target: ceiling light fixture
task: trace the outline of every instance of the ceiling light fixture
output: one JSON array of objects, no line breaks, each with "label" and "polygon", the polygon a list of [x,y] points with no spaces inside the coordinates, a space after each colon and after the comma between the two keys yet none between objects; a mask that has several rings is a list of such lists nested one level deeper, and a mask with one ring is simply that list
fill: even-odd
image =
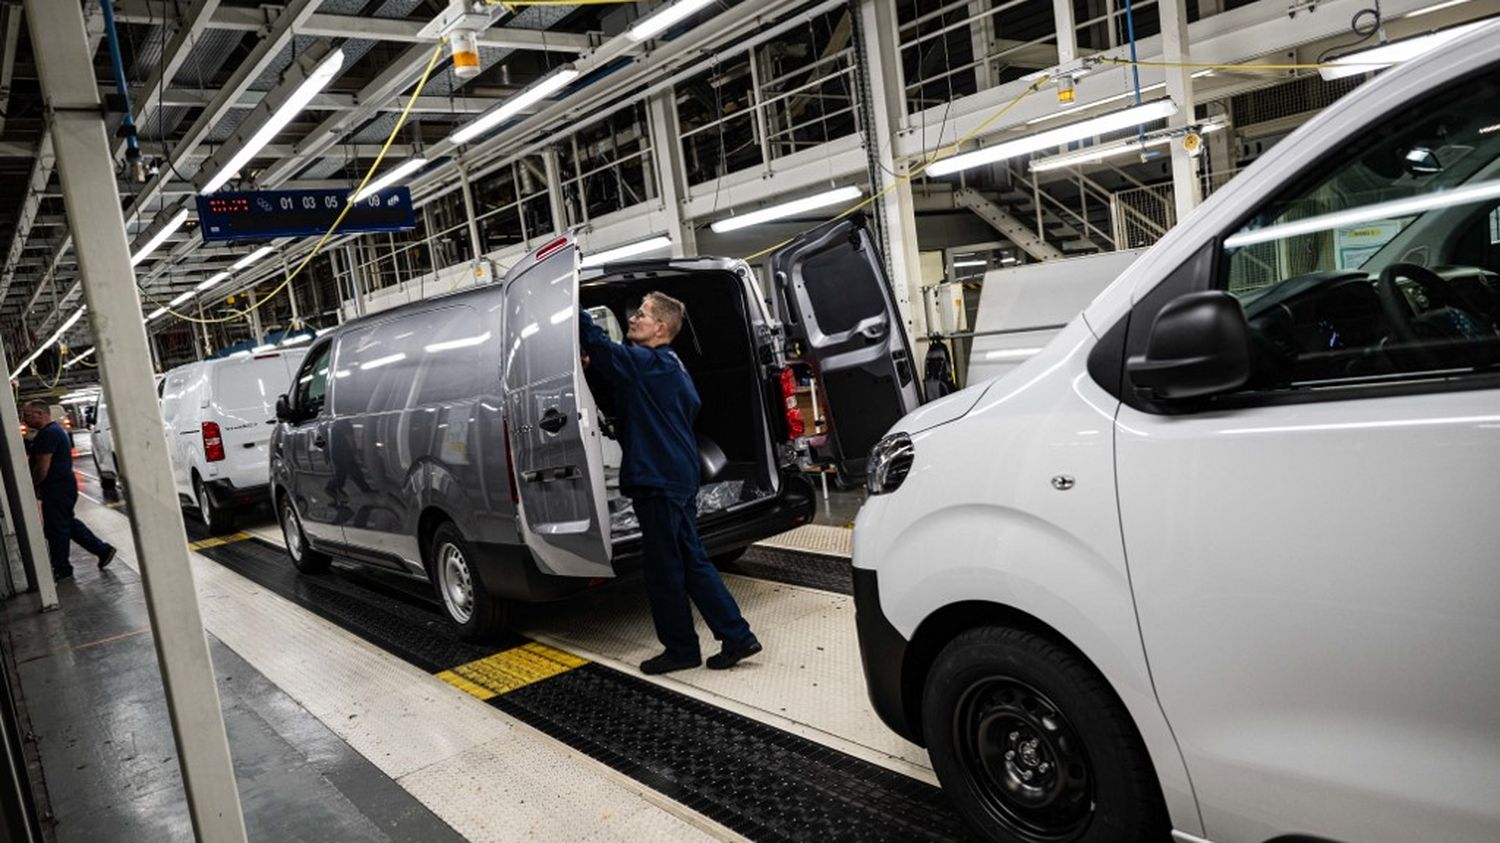
[{"label": "ceiling light fixture", "polygon": [[87,312],[87,306],[83,305],[76,311],[45,341],[39,345],[20,363],[15,371],[11,373],[10,377],[13,381],[18,378],[21,372],[46,350],[61,339],[82,317]]},{"label": "ceiling light fixture", "polygon": [[848,201],[852,201],[862,196],[862,191],[859,187],[850,186],[827,191],[812,196],[775,205],[748,213],[713,222],[710,227],[714,233],[726,233],[770,221]]},{"label": "ceiling light fixture", "polygon": [[269,246],[263,246],[232,264],[231,271],[237,271],[245,268],[259,261],[275,251],[273,247]]},{"label": "ceiling light fixture", "polygon": [[281,340],[280,345],[284,346],[288,346],[300,344],[308,342],[313,338],[313,335],[304,333],[285,338]]},{"label": "ceiling light fixture", "polygon": [[214,286],[220,282],[230,277],[231,273],[228,271],[222,271],[210,277],[196,286],[195,291],[200,292],[208,289]]},{"label": "ceiling light fixture", "polygon": [[131,257],[131,266],[133,267],[141,263],[185,223],[189,214],[189,210],[184,208],[179,211]]},{"label": "ceiling light fixture", "polygon": [[158,318],[166,314],[166,308],[162,307],[158,307],[149,314],[146,318],[147,322],[153,321]]},{"label": "ceiling light fixture", "polygon": [[[1084,104],[1077,105],[1061,111],[1053,111],[1033,119],[1026,121],[1025,125],[1034,125],[1069,116],[1075,116],[1078,112],[1095,107],[1125,100],[1135,96],[1135,91],[1129,91]],[[1144,94],[1165,89],[1166,82],[1152,84],[1141,88],[1139,93]]]},{"label": "ceiling light fixture", "polygon": [[1098,135],[1120,130],[1172,116],[1178,112],[1177,104],[1169,99],[1162,99],[1004,142],[936,162],[927,168],[925,174],[937,176],[949,174],[976,167],[991,164]]},{"label": "ceiling light fixture", "polygon": [[345,60],[344,51],[340,48],[334,50],[317,64],[296,89],[240,147],[200,189],[200,194],[207,195],[215,192],[236,175],[267,145],[329,84],[342,68]]},{"label": "ceiling light fixture", "polygon": [[1477,21],[1424,35],[1393,42],[1376,47],[1347,54],[1324,63],[1318,71],[1325,82],[1375,71],[1421,56],[1486,25],[1490,21]]},{"label": "ceiling light fixture", "polygon": [[714,0],[679,0],[638,21],[628,30],[629,37],[637,42],[651,39],[672,26],[710,5]]},{"label": "ceiling light fixture", "polygon": [[[1180,130],[1169,130],[1146,135],[1144,142],[1137,138],[1128,138],[1096,145],[1031,161],[1029,166],[1032,172],[1046,172],[1089,163],[1095,163],[1111,158],[1140,152],[1146,149],[1169,145],[1174,139],[1182,136]],[[1220,122],[1202,124],[1196,130],[1201,136],[1224,129],[1226,124]]]},{"label": "ceiling light fixture", "polygon": [[357,203],[377,193],[381,190],[397,182],[405,179],[428,164],[428,159],[418,157],[406,160],[371,183],[353,196],[350,203]]},{"label": "ceiling light fixture", "polygon": [[963,260],[961,261],[955,261],[953,265],[956,267],[986,267],[990,264],[985,260]]},{"label": "ceiling light fixture", "polygon": [[485,133],[526,108],[560,90],[582,74],[570,64],[562,67],[483,114],[473,121],[461,127],[450,135],[449,140],[456,145],[463,145]]},{"label": "ceiling light fixture", "polygon": [[189,290],[179,295],[171,300],[168,305],[169,308],[174,308],[183,303],[191,299],[195,295],[195,291]]},{"label": "ceiling light fixture", "polygon": [[94,354],[97,349],[96,347],[90,347],[88,350],[76,356],[70,361],[63,365],[63,369],[66,370],[71,368]]},{"label": "ceiling light fixture", "polygon": [[657,236],[648,239],[592,254],[584,256],[580,265],[585,268],[599,265],[639,255],[670,248],[673,244],[668,236]]}]

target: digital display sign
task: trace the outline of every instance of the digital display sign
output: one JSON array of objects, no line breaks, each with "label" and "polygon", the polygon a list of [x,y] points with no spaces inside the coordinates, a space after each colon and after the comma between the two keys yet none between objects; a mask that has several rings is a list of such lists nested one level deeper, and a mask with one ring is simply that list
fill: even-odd
[{"label": "digital display sign", "polygon": [[[203,241],[228,241],[323,235],[339,217],[350,194],[349,190],[293,190],[289,191],[223,192],[197,197],[200,231]],[[391,186],[354,204],[339,226],[338,233],[391,232],[415,229],[415,218],[409,188]]]}]

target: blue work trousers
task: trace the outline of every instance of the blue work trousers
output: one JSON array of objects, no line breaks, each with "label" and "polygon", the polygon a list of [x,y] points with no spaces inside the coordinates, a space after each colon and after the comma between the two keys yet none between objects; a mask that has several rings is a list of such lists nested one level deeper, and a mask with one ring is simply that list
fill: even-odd
[{"label": "blue work trousers", "polygon": [[754,637],[738,606],[709,559],[698,534],[695,499],[659,494],[631,496],[642,532],[644,558],[643,573],[656,633],[668,654],[686,659],[698,658],[701,654],[689,601],[697,607],[716,639],[733,648],[748,646]]},{"label": "blue work trousers", "polygon": [[51,566],[55,575],[71,573],[70,544],[76,542],[93,555],[102,556],[109,546],[94,535],[89,528],[75,517],[74,511],[78,495],[76,488],[64,489],[53,490],[43,489],[40,497],[43,522],[43,533],[47,542]]}]

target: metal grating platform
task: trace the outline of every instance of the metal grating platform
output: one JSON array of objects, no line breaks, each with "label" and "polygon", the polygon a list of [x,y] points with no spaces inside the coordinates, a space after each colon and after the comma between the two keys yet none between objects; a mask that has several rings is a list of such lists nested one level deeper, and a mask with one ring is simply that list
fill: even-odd
[{"label": "metal grating platform", "polygon": [[846,557],[852,557],[852,530],[848,528],[813,524],[800,527],[762,541],[756,544],[759,547],[771,548]]}]

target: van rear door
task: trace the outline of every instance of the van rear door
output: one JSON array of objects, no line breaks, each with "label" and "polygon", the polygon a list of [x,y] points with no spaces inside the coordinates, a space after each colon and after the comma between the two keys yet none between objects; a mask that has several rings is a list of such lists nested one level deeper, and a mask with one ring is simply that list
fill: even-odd
[{"label": "van rear door", "polygon": [[862,218],[849,218],[824,225],[799,236],[772,256],[771,267],[775,302],[788,339],[788,355],[811,367],[830,418],[830,432],[824,442],[811,441],[813,459],[833,465],[844,481],[863,478],[870,448],[901,418],[918,407],[920,400],[911,351],[882,259]]},{"label": "van rear door", "polygon": [[519,498],[518,514],[524,539],[543,572],[567,576],[612,576],[610,535],[598,416],[591,393],[583,381],[580,363],[578,297],[578,251],[571,238],[561,237],[516,264],[505,278],[504,374],[506,393],[506,414]]}]

